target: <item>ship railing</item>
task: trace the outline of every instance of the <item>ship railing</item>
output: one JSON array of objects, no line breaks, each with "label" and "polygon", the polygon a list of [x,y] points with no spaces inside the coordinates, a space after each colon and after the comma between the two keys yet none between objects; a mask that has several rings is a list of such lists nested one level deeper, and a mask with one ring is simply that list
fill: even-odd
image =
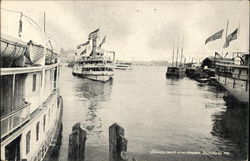
[{"label": "ship railing", "polygon": [[5,116],[1,117],[1,139],[12,132],[16,129],[22,125],[30,119],[30,102],[23,107],[17,110],[12,112]]},{"label": "ship railing", "polygon": [[244,80],[248,80],[248,75],[246,74],[233,74],[233,76],[231,77],[238,79]]},{"label": "ship railing", "polygon": [[242,80],[248,80],[248,75],[246,74],[237,74],[233,73],[235,74],[231,73],[227,73],[221,72],[223,73],[217,73],[217,75],[229,78],[232,78]]}]

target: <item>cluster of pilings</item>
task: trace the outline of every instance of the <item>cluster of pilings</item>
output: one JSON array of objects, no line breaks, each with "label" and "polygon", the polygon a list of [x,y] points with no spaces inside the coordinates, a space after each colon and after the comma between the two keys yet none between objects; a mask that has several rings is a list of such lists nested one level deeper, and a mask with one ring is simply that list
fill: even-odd
[{"label": "cluster of pilings", "polygon": [[[127,144],[128,142],[124,135],[125,129],[116,123],[113,123],[109,128],[109,161],[128,161],[129,157],[127,153]],[[81,128],[81,126],[80,122],[77,122],[72,128],[72,132],[69,136],[68,158],[69,161],[84,161],[85,157],[85,144],[87,139],[86,134],[87,136],[87,132]],[[132,159],[133,161],[137,161],[133,158]]]}]

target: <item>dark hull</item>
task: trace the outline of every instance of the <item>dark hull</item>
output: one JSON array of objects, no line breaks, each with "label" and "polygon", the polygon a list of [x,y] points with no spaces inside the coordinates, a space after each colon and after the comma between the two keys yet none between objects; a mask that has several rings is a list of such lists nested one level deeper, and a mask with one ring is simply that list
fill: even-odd
[{"label": "dark hull", "polygon": [[168,67],[166,74],[167,77],[184,77],[185,75],[185,68],[177,67]]}]

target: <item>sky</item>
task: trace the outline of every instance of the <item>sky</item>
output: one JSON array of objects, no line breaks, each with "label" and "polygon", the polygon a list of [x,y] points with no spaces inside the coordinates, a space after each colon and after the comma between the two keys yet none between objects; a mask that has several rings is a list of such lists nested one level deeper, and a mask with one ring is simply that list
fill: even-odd
[{"label": "sky", "polygon": [[[76,50],[76,46],[87,41],[88,34],[98,28],[100,29],[100,41],[106,34],[106,42],[102,47],[116,52],[116,58],[126,60],[166,60],[171,61],[174,43],[176,48],[178,40],[180,49],[183,41],[184,56],[188,59],[192,57],[197,58],[203,58],[210,55],[213,55],[215,51],[220,52],[249,51],[249,1],[2,1],[1,8],[22,12],[34,20],[43,29],[44,11],[46,14],[46,32],[50,34],[53,38],[58,49],[62,48],[66,50]],[[20,13],[11,12],[1,9],[1,31],[14,36],[17,36]],[[39,30],[29,24],[30,23],[23,17],[23,34],[22,39],[26,41],[33,39],[41,44],[43,36]],[[232,41],[227,49],[223,49],[223,45],[225,41],[226,25],[227,20],[229,21],[228,28],[228,34],[232,33],[234,30],[240,26],[240,31],[237,40]],[[205,45],[205,41],[208,37],[224,28],[223,38],[210,42]]]}]

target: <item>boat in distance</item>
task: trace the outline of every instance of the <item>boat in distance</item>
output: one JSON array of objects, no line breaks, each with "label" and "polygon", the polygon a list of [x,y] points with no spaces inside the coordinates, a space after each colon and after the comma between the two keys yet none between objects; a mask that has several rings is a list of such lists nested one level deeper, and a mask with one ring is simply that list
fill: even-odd
[{"label": "boat in distance", "polygon": [[175,45],[174,43],[173,49],[172,62],[171,66],[168,66],[167,68],[166,77],[175,77],[179,78],[180,77],[184,77],[185,75],[186,68],[185,67],[183,62],[182,64],[183,52],[183,37],[182,40],[182,46],[181,51],[180,62],[178,63],[179,46],[179,36],[178,38],[177,48],[176,55],[176,61],[174,64],[175,54]]},{"label": "boat in distance", "polygon": [[181,77],[185,76],[185,68],[172,66],[169,66],[167,69],[166,76],[172,76]]},{"label": "boat in distance", "polygon": [[115,65],[115,69],[122,70],[133,70],[132,63],[128,62],[118,61],[116,61]]},{"label": "boat in distance", "polygon": [[[106,82],[112,78],[114,74],[114,64],[115,52],[113,51],[107,51],[103,49],[101,49],[102,44],[106,41],[106,35],[104,38],[100,44],[99,44],[98,48],[96,47],[99,29],[89,34],[89,41],[83,44],[79,44],[81,45],[77,48],[81,48],[83,45],[83,49],[80,52],[75,54],[75,59],[72,74],[75,75],[92,80],[104,82]],[[107,54],[113,54],[113,58],[111,60],[111,57]]]}]

